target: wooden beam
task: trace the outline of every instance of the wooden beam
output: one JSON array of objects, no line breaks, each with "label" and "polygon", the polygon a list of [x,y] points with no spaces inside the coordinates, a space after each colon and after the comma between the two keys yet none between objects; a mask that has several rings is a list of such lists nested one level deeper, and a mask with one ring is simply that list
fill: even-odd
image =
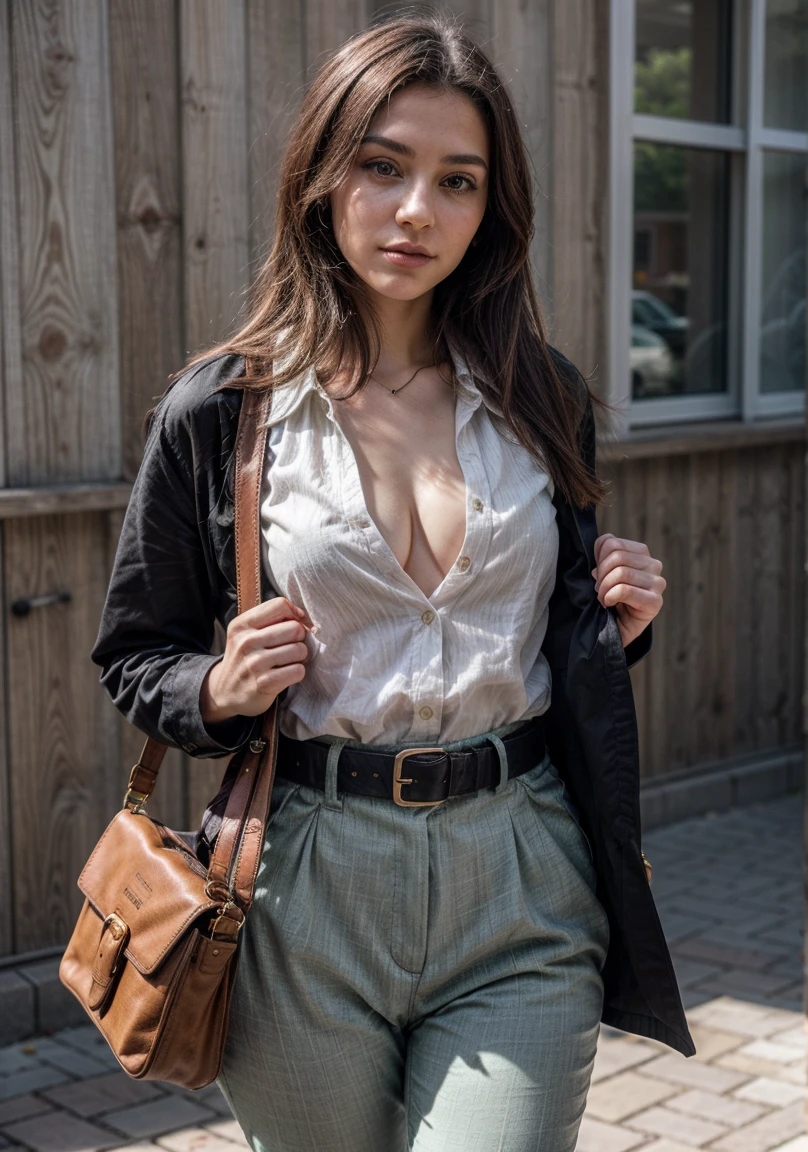
[{"label": "wooden beam", "polygon": [[720,421],[666,426],[653,429],[639,429],[618,440],[608,439],[598,440],[597,452],[599,461],[615,461],[628,460],[761,447],[769,445],[803,442],[806,438],[806,426],[804,418],[796,420],[781,420],[769,422],[745,423],[738,421]]},{"label": "wooden beam", "polygon": [[0,521],[52,514],[99,511],[125,508],[131,495],[132,485],[124,482],[107,484],[85,484],[81,483],[25,488],[14,488],[0,489]]}]

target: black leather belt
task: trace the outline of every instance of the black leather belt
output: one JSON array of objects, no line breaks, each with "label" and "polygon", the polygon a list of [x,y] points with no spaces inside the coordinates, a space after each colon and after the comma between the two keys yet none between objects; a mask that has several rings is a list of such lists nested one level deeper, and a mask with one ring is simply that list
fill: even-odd
[{"label": "black leather belt", "polygon": [[[481,789],[499,784],[500,762],[496,747],[490,742],[464,750],[448,752],[439,747],[406,748],[396,753],[343,746],[338,760],[337,791],[390,799],[402,806],[421,806],[438,804],[451,797],[474,795]],[[324,791],[329,743],[313,739],[299,742],[280,733],[276,774],[298,783]],[[545,757],[544,717],[540,716],[526,722],[524,727],[503,738],[507,757],[509,778],[517,777],[538,764]]]}]

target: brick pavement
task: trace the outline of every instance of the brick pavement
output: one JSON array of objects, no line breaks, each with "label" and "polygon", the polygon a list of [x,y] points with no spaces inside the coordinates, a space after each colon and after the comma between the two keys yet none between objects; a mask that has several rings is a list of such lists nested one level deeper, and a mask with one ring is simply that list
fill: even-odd
[{"label": "brick pavement", "polygon": [[[643,845],[654,866],[654,892],[672,951],[698,1053],[690,1060],[657,1043],[603,1027],[577,1152],[688,1152],[696,1147],[721,1152],[808,1152],[805,1130],[805,1033],[802,1005],[802,798],[794,795],[715,816],[688,820],[648,832]],[[92,1026],[81,1026],[0,1050],[0,1149],[36,1152],[92,1152],[126,1147],[130,1152],[229,1152],[247,1145],[215,1085],[196,1093],[127,1079]]]}]

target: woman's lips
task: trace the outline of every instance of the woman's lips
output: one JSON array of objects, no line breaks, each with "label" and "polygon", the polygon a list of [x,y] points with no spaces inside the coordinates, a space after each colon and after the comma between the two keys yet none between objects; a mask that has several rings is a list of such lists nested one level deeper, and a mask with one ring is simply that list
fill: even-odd
[{"label": "woman's lips", "polygon": [[383,254],[392,263],[401,267],[420,267],[435,258],[429,255],[418,253],[414,253],[393,249],[382,249]]}]

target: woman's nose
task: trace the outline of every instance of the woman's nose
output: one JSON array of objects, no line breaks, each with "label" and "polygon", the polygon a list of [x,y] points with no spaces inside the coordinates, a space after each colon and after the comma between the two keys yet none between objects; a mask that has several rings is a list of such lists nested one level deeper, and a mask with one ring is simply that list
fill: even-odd
[{"label": "woman's nose", "polygon": [[422,227],[434,224],[434,209],[430,192],[425,183],[419,182],[413,182],[407,186],[402,196],[396,212],[396,221],[400,226],[407,225],[414,227]]}]

